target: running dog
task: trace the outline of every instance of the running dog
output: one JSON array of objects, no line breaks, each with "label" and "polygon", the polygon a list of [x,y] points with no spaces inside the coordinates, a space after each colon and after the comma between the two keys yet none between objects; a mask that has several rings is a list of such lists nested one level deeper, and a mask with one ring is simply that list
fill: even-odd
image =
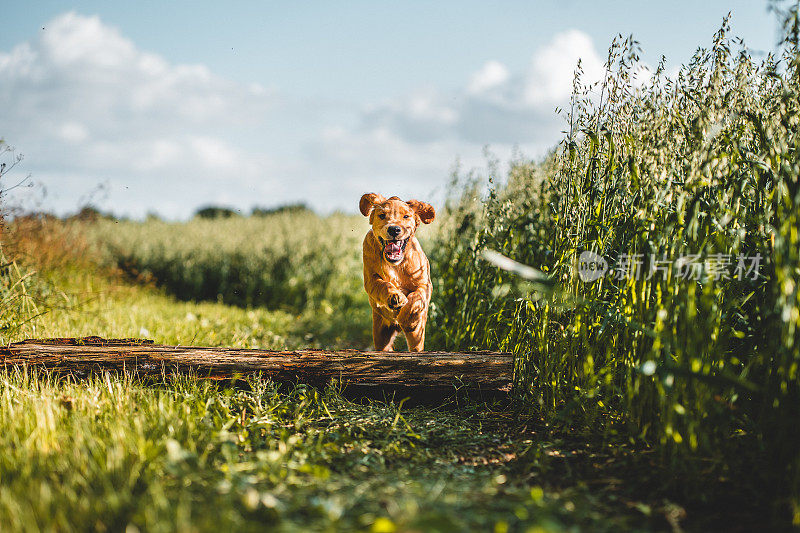
[{"label": "running dog", "polygon": [[403,201],[395,196],[387,199],[375,193],[369,193],[362,196],[359,204],[360,212],[369,218],[371,228],[367,233],[363,242],[364,285],[372,308],[374,346],[377,351],[392,351],[395,337],[402,330],[406,338],[409,351],[419,352],[424,349],[425,330],[433,286],[431,282],[429,262],[415,234],[421,223],[430,224],[435,218],[434,208],[429,204],[415,200]]}]

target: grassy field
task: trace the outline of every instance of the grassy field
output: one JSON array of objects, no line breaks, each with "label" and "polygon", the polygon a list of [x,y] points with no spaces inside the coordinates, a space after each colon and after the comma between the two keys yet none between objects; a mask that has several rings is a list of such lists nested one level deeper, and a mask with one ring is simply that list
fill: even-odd
[{"label": "grassy field", "polygon": [[[128,376],[100,375],[77,381],[39,373],[8,372],[0,380],[0,443],[7,451],[0,461],[0,523],[19,531],[90,529],[99,530],[185,531],[218,529],[333,530],[395,531],[511,530],[559,531],[575,527],[603,530],[664,528],[683,519],[685,509],[658,479],[665,474],[653,456],[625,445],[610,448],[594,436],[554,432],[541,421],[507,405],[450,404],[436,407],[404,407],[400,401],[358,403],[344,399],[338,390],[321,391],[303,387],[279,391],[267,380],[251,380],[246,387],[226,388],[184,377],[146,385]],[[306,341],[292,314],[282,310],[244,309],[218,302],[182,302],[159,288],[131,283],[125,275],[81,262],[59,261],[24,279],[29,314],[47,306],[50,312],[22,326],[4,341],[29,336],[103,335],[109,337],[146,336],[165,343],[278,348],[303,346]],[[4,270],[3,287],[10,289],[27,268]],[[714,503],[705,502],[695,516],[720,517]],[[644,497],[637,493],[643,484],[653,484]]]},{"label": "grassy field", "polygon": [[[277,530],[451,531],[456,530],[560,531],[574,528],[598,530],[643,530],[730,525],[749,527],[763,523],[764,498],[751,487],[713,476],[684,477],[650,447],[543,417],[522,404],[486,405],[464,401],[431,407],[404,407],[401,398],[384,402],[362,402],[345,399],[338,390],[278,389],[268,381],[251,380],[246,387],[226,388],[184,377],[146,385],[129,376],[97,375],[88,380],[57,379],[49,374],[8,372],[0,380],[0,444],[8,451],[0,462],[0,522],[15,530],[157,530],[261,529],[266,525]],[[217,346],[296,348],[308,344],[307,325],[285,309],[243,308],[224,303],[181,301],[164,288],[135,282],[126,273],[96,265],[72,226],[24,231],[37,236],[14,247],[24,262],[2,269],[3,321],[22,326],[4,330],[4,342],[30,336],[102,335],[108,337],[150,337],[157,342]],[[700,494],[687,487],[702,481],[710,485]],[[72,255],[57,247],[70,243],[80,253]],[[47,313],[30,321],[24,320],[46,309]]]},{"label": "grassy field", "polygon": [[116,268],[138,281],[152,281],[180,300],[222,302],[244,308],[268,308],[294,314],[312,337],[305,340],[307,346],[328,346],[365,347],[370,336],[369,309],[361,278],[361,243],[363,236],[362,217],[339,215],[323,218],[308,210],[260,216],[208,219],[196,218],[186,223],[168,223],[153,219],[144,223],[100,220],[72,228],[85,239],[89,248],[104,266]]},{"label": "grassy field", "polygon": [[[84,384],[43,375],[5,374],[0,382],[0,439],[10,451],[0,465],[0,520],[19,529],[189,529],[235,528],[403,530],[722,529],[787,528],[800,523],[800,386],[797,335],[800,330],[800,158],[800,67],[797,25],[788,24],[784,55],[757,64],[727,36],[727,25],[671,80],[659,68],[644,82],[638,81],[637,43],[627,39],[611,46],[604,83],[586,88],[577,76],[571,106],[565,113],[570,135],[542,162],[516,161],[505,176],[491,160],[484,178],[456,179],[436,225],[423,242],[431,259],[435,289],[427,344],[430,348],[509,350],[517,356],[513,401],[503,405],[477,405],[462,401],[445,406],[407,408],[399,401],[364,403],[348,401],[336,390],[279,390],[259,380],[241,388],[216,388],[187,378],[147,385],[126,377],[96,376]],[[360,281],[359,244],[368,223],[361,217],[317,215],[297,209],[260,216],[168,223],[160,221],[20,221],[3,236],[8,260],[2,260],[2,341],[29,336],[141,336],[167,343],[268,347],[368,347],[369,311]],[[582,277],[581,257],[586,251],[605,262],[609,270],[593,281]],[[496,251],[532,268],[487,259]]]},{"label": "grassy field", "polygon": [[[326,393],[302,388],[278,393],[269,382],[252,381],[249,390],[217,390],[213,385],[189,379],[148,387],[126,378],[99,377],[87,382],[59,382],[47,376],[11,373],[0,382],[0,441],[6,450],[0,463],[0,520],[8,530],[141,530],[152,531],[263,530],[351,530],[384,531],[522,530],[557,531],[576,526],[598,530],[662,527],[682,518],[683,508],[664,499],[645,500],[602,478],[604,470],[588,468],[568,481],[558,479],[571,467],[594,463],[599,457],[586,460],[586,444],[545,438],[536,432],[510,435],[509,428],[520,429],[509,416],[483,408],[448,410],[403,409],[392,403],[362,405],[344,401],[333,391]],[[602,459],[615,459],[624,453],[619,450]],[[562,460],[562,454],[576,455],[576,460]]]}]

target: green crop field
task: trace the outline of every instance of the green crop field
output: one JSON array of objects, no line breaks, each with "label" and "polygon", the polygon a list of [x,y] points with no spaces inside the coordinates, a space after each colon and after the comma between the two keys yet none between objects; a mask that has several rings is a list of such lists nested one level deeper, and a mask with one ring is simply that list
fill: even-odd
[{"label": "green crop field", "polygon": [[170,223],[154,220],[143,223],[102,220],[76,229],[90,244],[104,265],[118,269],[141,280],[154,280],[170,294],[183,301],[217,301],[236,306],[278,309],[297,315],[301,321],[307,322],[311,345],[365,347],[369,339],[369,309],[361,278],[361,242],[363,238],[363,221],[362,217],[339,215],[324,218],[304,210],[300,213],[282,213],[259,217],[216,219],[196,218],[187,223]]},{"label": "green crop field", "polygon": [[[611,449],[595,438],[587,452],[587,441],[552,429],[537,418],[517,419],[518,412],[506,405],[480,405],[462,401],[433,407],[404,407],[402,397],[385,402],[345,400],[338,389],[316,390],[305,386],[280,390],[267,380],[251,379],[246,388],[226,388],[184,376],[146,384],[130,376],[97,375],[89,379],[64,379],[42,372],[7,371],[0,380],[2,443],[7,451],[0,462],[0,522],[15,530],[125,529],[154,531],[232,529],[404,531],[501,530],[537,527],[547,532],[578,526],[601,530],[659,527],[680,508],[662,487],[645,499],[606,480],[621,463],[637,472],[651,468],[649,456],[638,457],[627,444]],[[83,249],[75,258],[44,252],[78,240],[74,229],[61,226],[23,230],[26,243],[7,237],[28,266],[9,265],[3,270],[4,342],[25,337],[100,335],[107,337],[149,337],[160,343],[242,347],[295,348],[308,345],[307,325],[287,310],[237,307],[218,302],[181,302],[163,288],[132,282],[124,272],[98,269]],[[581,468],[585,473],[567,484],[559,480],[565,468]],[[31,257],[51,257],[31,271]],[[589,482],[605,487],[601,495],[590,489]],[[576,458],[568,467],[563,456]]]},{"label": "green crop field", "polygon": [[[412,531],[486,530],[490,531],[782,529],[800,525],[800,235],[800,56],[797,17],[788,19],[783,55],[757,62],[727,34],[727,23],[671,80],[659,69],[644,83],[637,80],[638,46],[631,38],[611,44],[603,84],[586,88],[577,74],[571,106],[563,111],[569,133],[543,161],[515,161],[505,176],[491,159],[485,172],[455,177],[434,227],[422,229],[435,287],[426,348],[447,350],[501,350],[515,353],[515,386],[509,402],[490,405],[459,399],[442,406],[405,406],[402,397],[373,402],[347,399],[336,389],[280,388],[263,379],[235,389],[182,377],[146,384],[130,376],[93,375],[86,381],[33,372],[5,371],[0,382],[0,522],[18,530],[187,530],[232,529]],[[0,330],[4,343],[28,336],[148,337],[162,343],[274,348],[370,346],[370,313],[361,283],[360,244],[368,225],[364,217],[316,214],[298,209],[261,216],[164,221],[18,219],[4,233]]]}]

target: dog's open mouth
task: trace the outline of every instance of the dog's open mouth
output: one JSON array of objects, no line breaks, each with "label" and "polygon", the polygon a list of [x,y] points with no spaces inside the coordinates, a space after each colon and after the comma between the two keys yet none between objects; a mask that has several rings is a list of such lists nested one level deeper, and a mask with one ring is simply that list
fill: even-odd
[{"label": "dog's open mouth", "polygon": [[384,255],[387,260],[392,263],[398,263],[403,259],[403,255],[408,241],[408,239],[400,240],[385,240],[379,237],[379,239],[384,249]]}]

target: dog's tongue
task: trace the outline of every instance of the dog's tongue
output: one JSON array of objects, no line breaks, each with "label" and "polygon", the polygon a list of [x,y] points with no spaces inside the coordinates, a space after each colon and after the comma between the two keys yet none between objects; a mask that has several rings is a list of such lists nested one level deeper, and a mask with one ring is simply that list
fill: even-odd
[{"label": "dog's tongue", "polygon": [[402,251],[402,246],[401,242],[397,241],[390,241],[386,243],[386,253],[393,255],[398,253]]},{"label": "dog's tongue", "polygon": [[402,242],[398,241],[387,241],[385,247],[385,251],[387,258],[391,261],[399,261],[402,257],[402,250],[403,246]]}]

